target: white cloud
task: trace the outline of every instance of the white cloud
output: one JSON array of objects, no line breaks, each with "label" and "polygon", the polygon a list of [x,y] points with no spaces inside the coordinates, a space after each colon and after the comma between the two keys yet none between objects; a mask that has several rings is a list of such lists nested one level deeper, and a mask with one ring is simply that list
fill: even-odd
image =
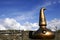
[{"label": "white cloud", "polygon": [[0,21],[0,27],[1,25],[0,29],[4,29],[2,30],[7,29],[5,30],[11,29],[15,29],[19,30],[20,25],[15,19],[11,18],[6,18],[1,20],[0,19],[1,23]]},{"label": "white cloud", "polygon": [[9,29],[15,29],[19,30],[20,25],[16,20],[7,18],[4,20],[4,27],[5,25],[7,29],[9,26]]},{"label": "white cloud", "polygon": [[2,25],[0,25],[0,30],[8,30]]},{"label": "white cloud", "polygon": [[[47,27],[51,29],[53,31],[59,30],[60,28],[60,19],[56,19],[56,18],[48,22]],[[56,30],[56,28],[57,28],[57,29]]]},{"label": "white cloud", "polygon": [[35,31],[39,28],[38,23],[32,23],[26,22],[26,24],[25,22],[23,26],[27,29],[24,30],[31,30]]},{"label": "white cloud", "polygon": [[[60,19],[55,19],[57,18],[54,19],[50,21],[49,20],[46,27],[51,30],[53,31],[60,30]],[[39,26],[38,27],[38,23],[31,23],[27,22],[23,25],[25,28],[25,30],[31,30],[35,31],[38,30]],[[56,28],[57,28],[57,29],[56,30]]]},{"label": "white cloud", "polygon": [[[28,31],[26,30],[31,30],[35,31],[38,30],[39,26],[38,27],[38,23],[34,23],[26,22],[22,25],[15,20],[16,19],[10,18],[6,18],[1,20],[0,21],[0,30],[15,30],[13,29],[18,30],[23,30]],[[60,19],[54,19],[50,21],[48,21],[47,26],[47,28],[52,29],[50,30],[54,31],[56,30],[56,26],[59,31],[60,27]]]},{"label": "white cloud", "polygon": [[15,20],[16,19],[10,18],[4,18],[6,19],[1,19],[0,22],[0,27],[1,25],[0,30],[26,30],[24,31],[29,30],[37,30],[38,28],[38,24],[36,23],[31,23],[27,22],[22,25]]}]

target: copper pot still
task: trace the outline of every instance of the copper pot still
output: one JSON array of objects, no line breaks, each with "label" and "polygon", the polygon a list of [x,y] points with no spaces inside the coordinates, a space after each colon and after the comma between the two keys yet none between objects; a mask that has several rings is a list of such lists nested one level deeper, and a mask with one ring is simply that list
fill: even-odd
[{"label": "copper pot still", "polygon": [[31,31],[29,33],[29,38],[36,39],[53,39],[55,36],[54,32],[53,32],[45,27],[47,26],[46,19],[44,14],[44,10],[47,10],[44,8],[45,7],[41,8],[39,18],[39,24],[40,28],[36,31],[35,32]]}]

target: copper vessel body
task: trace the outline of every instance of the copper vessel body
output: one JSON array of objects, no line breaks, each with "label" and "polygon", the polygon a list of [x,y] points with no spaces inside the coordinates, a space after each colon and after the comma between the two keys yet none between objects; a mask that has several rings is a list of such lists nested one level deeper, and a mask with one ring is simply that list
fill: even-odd
[{"label": "copper vessel body", "polygon": [[35,34],[31,34],[34,32],[29,32],[31,33],[30,37],[31,35],[31,38],[36,39],[53,39],[55,36],[54,32],[53,32],[45,27],[47,26],[46,19],[44,13],[45,8],[41,8],[40,12],[39,23],[40,28],[35,32],[33,33]]}]

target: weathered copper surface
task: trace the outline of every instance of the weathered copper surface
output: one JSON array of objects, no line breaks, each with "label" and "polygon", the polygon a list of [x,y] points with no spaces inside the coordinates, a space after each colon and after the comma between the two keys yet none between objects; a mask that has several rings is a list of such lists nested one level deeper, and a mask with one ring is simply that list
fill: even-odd
[{"label": "weathered copper surface", "polygon": [[30,33],[30,38],[37,39],[51,39],[55,37],[54,33],[50,30],[46,28],[47,22],[46,24],[46,19],[44,13],[45,8],[41,8],[40,12],[39,23],[40,28],[35,32],[33,34],[33,31],[30,31],[29,35]]}]

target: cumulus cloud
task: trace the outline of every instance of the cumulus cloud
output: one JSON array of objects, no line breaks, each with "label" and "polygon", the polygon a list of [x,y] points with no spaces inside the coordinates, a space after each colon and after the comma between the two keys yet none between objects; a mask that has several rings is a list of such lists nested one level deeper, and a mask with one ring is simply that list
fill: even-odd
[{"label": "cumulus cloud", "polygon": [[[52,20],[47,22],[47,28],[53,31],[60,30],[60,19],[56,19],[56,18]],[[38,30],[39,26],[38,27],[38,23],[32,23],[26,22],[26,24],[25,22],[23,26],[26,27],[23,29],[27,30],[31,30],[35,31]]]},{"label": "cumulus cloud", "polygon": [[19,29],[20,25],[15,19],[11,18],[7,18],[0,20],[0,29],[4,30],[7,29],[5,30],[11,29],[9,30],[14,29],[20,30]]},{"label": "cumulus cloud", "polygon": [[12,18],[4,18],[6,19],[1,19],[0,22],[0,30],[37,30],[38,26],[37,28],[38,24],[36,23],[31,23],[27,22],[22,25],[14,19]]},{"label": "cumulus cloud", "polygon": [[47,27],[48,28],[52,30],[53,31],[60,30],[60,19],[56,19],[56,18],[48,22]]},{"label": "cumulus cloud", "polygon": [[[35,23],[25,22],[22,26],[21,23],[17,22],[15,19],[11,18],[6,18],[4,19],[0,19],[0,30],[24,30],[25,31],[30,30],[34,31],[38,30],[39,26],[38,27],[38,23]],[[59,30],[60,28],[60,19],[54,19],[50,21],[48,21],[47,26],[47,28],[51,29],[53,31]],[[57,29],[56,30],[56,28],[57,28]]]},{"label": "cumulus cloud", "polygon": [[2,25],[0,25],[0,30],[6,30],[6,28]]},{"label": "cumulus cloud", "polygon": [[31,30],[35,31],[39,28],[38,23],[32,23],[26,22],[26,24],[25,22],[23,26],[25,27],[25,30]]}]

